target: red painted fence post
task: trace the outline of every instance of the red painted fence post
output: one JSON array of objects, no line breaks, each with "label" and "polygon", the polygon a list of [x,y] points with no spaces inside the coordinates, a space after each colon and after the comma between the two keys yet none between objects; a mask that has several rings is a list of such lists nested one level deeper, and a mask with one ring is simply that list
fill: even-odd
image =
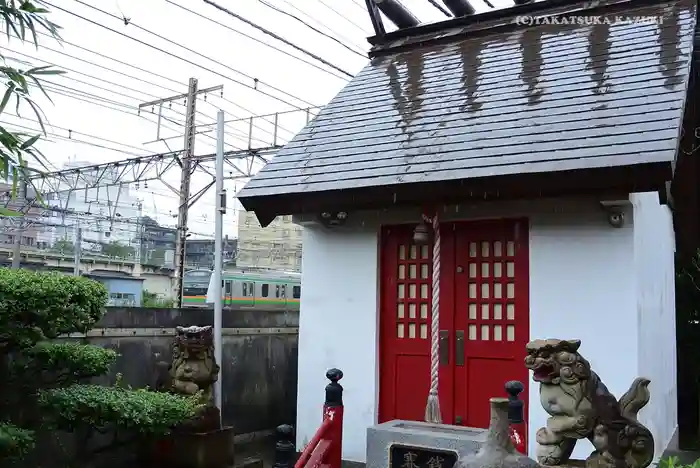
[{"label": "red painted fence post", "polygon": [[512,442],[518,452],[527,455],[527,424],[524,418],[524,405],[523,401],[519,399],[519,395],[524,389],[523,383],[516,381],[508,381],[505,385],[505,390],[508,394],[509,403],[508,406],[508,416],[510,425],[509,430],[509,434]]},{"label": "red painted fence post", "polygon": [[341,468],[342,456],[342,447],[343,415],[344,409],[342,395],[343,397],[343,387],[337,382],[343,378],[343,372],[334,368],[327,371],[326,376],[331,382],[325,388],[325,399],[323,415],[323,421],[330,419],[332,422],[329,428],[327,438],[331,441],[326,460],[326,464],[331,468]]}]

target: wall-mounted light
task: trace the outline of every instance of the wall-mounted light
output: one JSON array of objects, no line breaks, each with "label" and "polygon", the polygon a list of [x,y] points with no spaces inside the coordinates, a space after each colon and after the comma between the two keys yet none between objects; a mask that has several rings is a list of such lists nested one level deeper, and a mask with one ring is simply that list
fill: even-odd
[{"label": "wall-mounted light", "polygon": [[348,213],[344,211],[332,212],[325,211],[319,215],[319,219],[322,224],[327,227],[334,227],[344,225],[348,217]]},{"label": "wall-mounted light", "polygon": [[625,224],[625,207],[630,205],[629,200],[605,200],[600,202],[601,208],[606,212],[608,223],[615,228],[622,228]]}]

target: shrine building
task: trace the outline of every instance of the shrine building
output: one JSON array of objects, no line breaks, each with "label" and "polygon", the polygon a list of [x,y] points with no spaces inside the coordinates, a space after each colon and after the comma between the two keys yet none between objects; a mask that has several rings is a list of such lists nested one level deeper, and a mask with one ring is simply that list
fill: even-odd
[{"label": "shrine building", "polygon": [[[527,342],[539,338],[580,339],[580,351],[615,396],[621,396],[637,376],[650,378],[651,401],[640,413],[640,421],[653,432],[658,457],[677,429],[676,375],[673,193],[684,193],[682,172],[692,151],[681,151],[684,140],[697,138],[698,132],[682,130],[683,119],[697,116],[689,96],[697,64],[693,56],[697,4],[691,0],[652,1],[640,0],[546,0],[396,30],[370,38],[369,64],[239,192],[240,201],[265,226],[279,215],[291,215],[304,227],[298,380],[297,445],[300,450],[319,428],[325,371],[333,366],[344,371],[343,459],[364,463],[367,427],[394,419],[423,421],[432,378],[436,376],[442,423],[484,428],[488,426],[488,397],[504,395],[504,382],[515,379],[524,382],[530,454],[535,454],[535,433],[548,419],[539,401],[538,389],[524,365]],[[578,443],[574,458],[586,458],[592,447],[585,441]]]}]

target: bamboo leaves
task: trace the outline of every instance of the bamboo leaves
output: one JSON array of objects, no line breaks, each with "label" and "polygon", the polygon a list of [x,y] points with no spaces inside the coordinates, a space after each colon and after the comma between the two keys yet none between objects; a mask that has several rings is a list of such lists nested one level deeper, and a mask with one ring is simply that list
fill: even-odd
[{"label": "bamboo leaves", "polygon": [[[20,116],[21,105],[26,104],[31,110],[41,129],[41,134],[33,135],[11,131],[0,123],[0,177],[6,180],[11,177],[13,182],[12,197],[16,195],[17,180],[27,180],[31,172],[38,172],[28,162],[38,162],[42,168],[47,169],[47,159],[36,146],[42,135],[46,135],[45,121],[46,116],[31,95],[32,88],[36,88],[51,102],[53,102],[40,81],[45,76],[58,75],[65,72],[46,66],[37,66],[25,70],[7,65],[5,57],[0,54],[0,78],[6,87],[0,102],[0,116],[4,113],[9,105],[13,105],[16,115]],[[37,28],[45,30],[55,39],[60,41],[59,26],[47,19],[48,10],[42,6],[42,0],[0,0],[0,27],[4,27],[8,42],[14,37],[23,42],[30,41],[38,48]],[[17,215],[10,210],[0,209],[0,216]]]}]

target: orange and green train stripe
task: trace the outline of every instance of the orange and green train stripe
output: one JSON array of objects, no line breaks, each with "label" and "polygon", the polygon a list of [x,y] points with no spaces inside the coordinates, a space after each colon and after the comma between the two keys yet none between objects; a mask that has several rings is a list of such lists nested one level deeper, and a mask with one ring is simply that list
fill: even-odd
[{"label": "orange and green train stripe", "polygon": [[[249,305],[263,304],[276,305],[285,305],[299,307],[300,299],[292,299],[270,298],[233,297],[223,297],[224,304]],[[206,296],[183,296],[183,305],[191,304],[202,305],[206,303]]]}]

